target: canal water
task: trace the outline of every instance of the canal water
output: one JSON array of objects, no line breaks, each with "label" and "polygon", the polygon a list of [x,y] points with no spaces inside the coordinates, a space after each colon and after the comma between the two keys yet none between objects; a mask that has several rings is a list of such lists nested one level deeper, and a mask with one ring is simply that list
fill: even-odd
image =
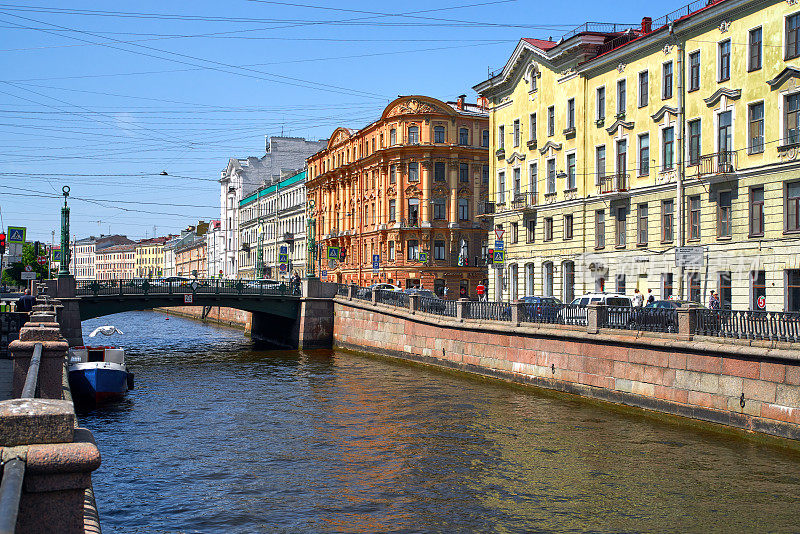
[{"label": "canal water", "polygon": [[112,323],[126,333],[113,341],[127,348],[129,367],[136,373],[136,388],[123,403],[78,414],[81,424],[92,430],[102,453],[102,464],[93,479],[104,532],[314,533],[395,532],[796,532],[800,530],[800,456],[744,440],[569,398],[510,388],[503,385],[335,351],[276,351],[255,345],[239,331],[148,312],[134,312],[84,322],[84,341],[96,326]]}]

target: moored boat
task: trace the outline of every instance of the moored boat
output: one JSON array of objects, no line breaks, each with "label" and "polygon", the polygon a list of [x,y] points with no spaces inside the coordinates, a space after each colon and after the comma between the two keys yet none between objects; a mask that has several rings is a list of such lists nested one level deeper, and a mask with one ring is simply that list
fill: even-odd
[{"label": "moored boat", "polygon": [[[69,349],[68,375],[71,392],[75,401],[86,403],[100,403],[122,398],[129,389],[133,389],[133,374],[128,372],[125,363],[125,351],[121,348],[106,346],[78,346]],[[90,335],[91,338],[99,331],[107,335],[120,331],[112,328],[109,334],[99,328]]]}]

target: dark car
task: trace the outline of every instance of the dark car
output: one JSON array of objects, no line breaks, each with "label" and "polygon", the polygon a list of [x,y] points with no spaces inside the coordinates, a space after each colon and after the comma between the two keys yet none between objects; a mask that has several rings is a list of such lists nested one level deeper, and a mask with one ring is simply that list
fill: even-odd
[{"label": "dark car", "polygon": [[430,311],[436,313],[444,313],[446,306],[443,300],[432,291],[428,289],[414,288],[409,288],[404,290],[405,293],[411,295],[418,295],[420,298],[420,307],[421,311]]},{"label": "dark car", "polygon": [[633,308],[630,319],[630,327],[639,330],[659,331],[673,333],[678,332],[678,320],[677,309],[681,307],[698,308],[703,309],[703,306],[693,301],[681,300],[659,300],[647,304],[642,308]]},{"label": "dark car", "polygon": [[558,322],[558,313],[564,305],[559,299],[553,297],[531,296],[526,296],[519,299],[518,302],[523,303],[522,310],[522,320],[530,322],[535,322],[554,323]]}]

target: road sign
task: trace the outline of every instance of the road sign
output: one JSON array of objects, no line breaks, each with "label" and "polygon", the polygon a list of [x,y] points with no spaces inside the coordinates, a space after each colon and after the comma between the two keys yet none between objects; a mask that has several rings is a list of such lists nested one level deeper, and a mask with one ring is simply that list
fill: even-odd
[{"label": "road sign", "polygon": [[380,264],[380,255],[378,254],[373,254],[372,257],[372,263],[373,273],[376,274],[379,272]]},{"label": "road sign", "polygon": [[280,263],[279,267],[279,271],[282,273],[284,273],[288,271],[288,264],[286,263]]},{"label": "road sign", "polygon": [[496,238],[497,240],[501,240],[503,239],[504,231],[502,228],[496,228],[495,231]]},{"label": "road sign", "polygon": [[35,280],[37,277],[37,273],[33,272],[29,272],[28,271],[24,272],[20,272],[20,278],[23,280]]},{"label": "road sign", "polygon": [[330,260],[338,260],[339,258],[340,251],[340,247],[336,246],[329,246],[327,252],[327,258]]},{"label": "road sign", "polygon": [[690,246],[686,247],[676,247],[675,252],[675,260],[676,266],[680,267],[701,268],[704,262],[704,248],[701,246]]},{"label": "road sign", "polygon": [[279,256],[279,263],[284,264],[288,263],[288,254],[284,253],[280,253]]},{"label": "road sign", "polygon": [[493,260],[495,264],[500,264],[504,263],[504,250],[496,250],[495,248],[494,253],[494,260]]},{"label": "road sign", "polygon": [[496,240],[494,243],[494,249],[497,250],[504,250],[504,241],[502,240]]},{"label": "road sign", "polygon": [[26,231],[26,227],[8,227],[8,237],[7,239],[8,243],[12,243],[23,244],[25,241]]},{"label": "road sign", "polygon": [[54,262],[60,262],[61,260],[61,250],[59,249],[54,249],[51,254],[53,263]]},{"label": "road sign", "polygon": [[279,254],[288,254],[288,247],[285,245],[281,245],[279,248]]},{"label": "road sign", "polygon": [[766,300],[764,296],[759,296],[757,300],[757,304],[759,309],[765,309],[766,304]]},{"label": "road sign", "polygon": [[327,276],[327,270],[321,270],[320,274],[321,278],[326,278]]},{"label": "road sign", "polygon": [[48,257],[46,256],[39,256],[37,259],[37,263],[42,266],[46,265],[48,261]]},{"label": "road sign", "polygon": [[429,256],[428,252],[420,252],[419,257],[419,261],[423,263],[427,262],[429,258]]},{"label": "road sign", "polygon": [[193,295],[191,294],[184,294],[184,303],[187,304],[192,304],[193,302]]},{"label": "road sign", "polygon": [[31,272],[33,269],[34,268],[30,265],[25,265],[24,269],[25,269],[26,272]]}]

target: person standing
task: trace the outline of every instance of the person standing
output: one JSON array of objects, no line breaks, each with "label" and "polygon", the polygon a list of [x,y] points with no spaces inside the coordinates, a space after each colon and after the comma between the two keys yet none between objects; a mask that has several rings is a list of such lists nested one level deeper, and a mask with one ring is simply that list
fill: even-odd
[{"label": "person standing", "polygon": [[634,306],[637,307],[642,307],[644,302],[644,298],[642,294],[639,290],[638,288],[635,289],[634,302]]},{"label": "person standing", "polygon": [[479,282],[477,286],[476,287],[476,291],[478,298],[479,302],[480,301],[484,300],[485,292],[486,292],[486,288],[483,283],[484,282]]},{"label": "person standing", "polygon": [[648,291],[647,304],[650,304],[656,301],[655,300],[653,293],[652,295],[652,289],[648,288]]},{"label": "person standing", "polygon": [[31,295],[30,289],[26,289],[23,296],[18,299],[16,305],[16,312],[22,312],[29,313],[32,311],[32,307],[36,304],[36,298]]},{"label": "person standing", "polygon": [[449,289],[447,285],[444,285],[442,290],[443,298],[446,299],[448,295],[449,291]]},{"label": "person standing", "polygon": [[712,309],[716,310],[720,309],[720,301],[718,296],[713,289],[712,291],[711,289],[709,300],[709,308]]}]

